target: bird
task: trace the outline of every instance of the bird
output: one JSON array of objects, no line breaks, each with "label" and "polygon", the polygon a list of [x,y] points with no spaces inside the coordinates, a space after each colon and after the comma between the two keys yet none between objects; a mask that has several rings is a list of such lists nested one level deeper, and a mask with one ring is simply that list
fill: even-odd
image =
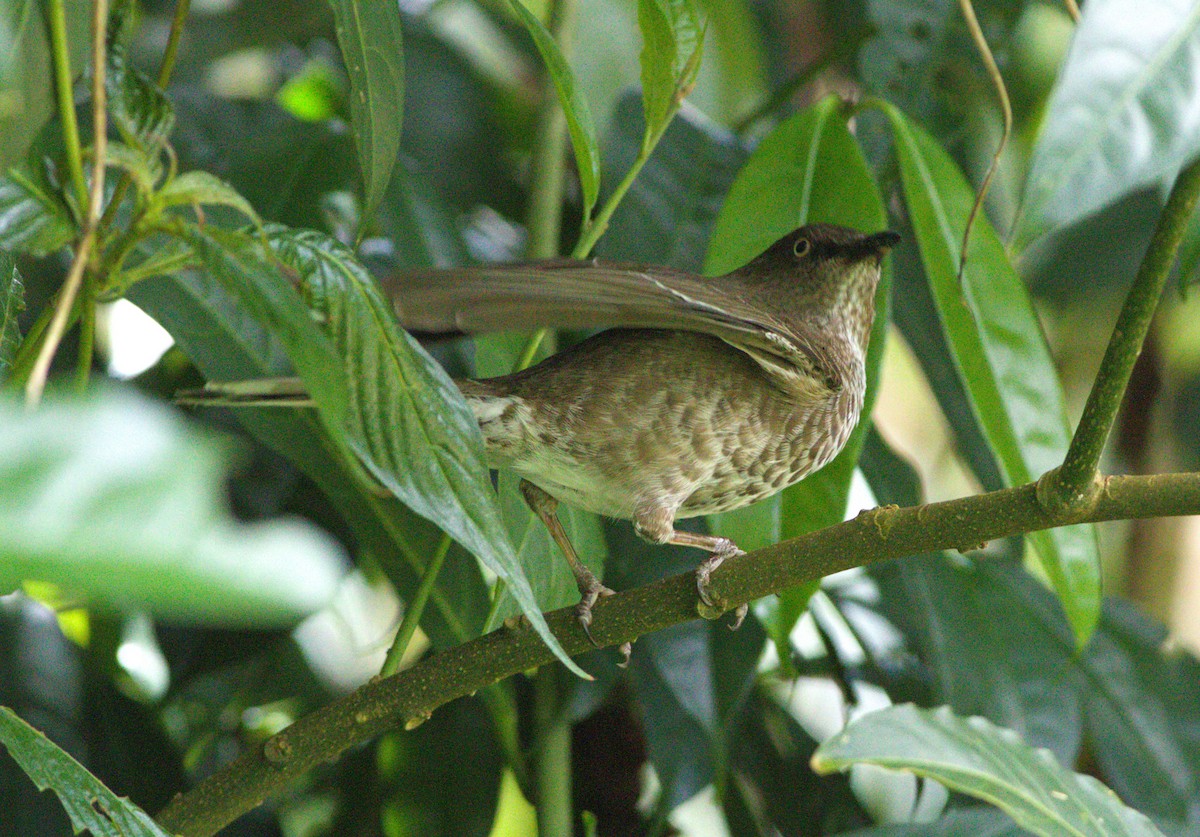
[{"label": "bird", "polygon": [[[607,517],[632,521],[636,533],[650,543],[697,547],[710,553],[695,570],[701,614],[719,616],[725,607],[711,592],[711,573],[726,560],[744,553],[728,538],[676,529],[677,520],[734,510],[778,492],[821,468],[841,451],[861,415],[866,387],[865,361],[875,313],[874,299],[884,256],[901,238],[893,231],[865,233],[842,226],[813,223],[784,235],[745,265],[724,275],[704,277],[672,268],[596,260],[556,260],[443,270],[421,269],[393,273],[381,281],[402,327],[420,333],[472,333],[552,327],[603,330],[524,370],[497,377],[455,381],[481,428],[488,466],[517,473],[523,497],[567,559],[581,596],[575,615],[590,639],[593,605],[613,592],[581,562],[556,514],[560,502]],[[732,628],[740,625],[747,611],[745,603],[736,608]]]}]

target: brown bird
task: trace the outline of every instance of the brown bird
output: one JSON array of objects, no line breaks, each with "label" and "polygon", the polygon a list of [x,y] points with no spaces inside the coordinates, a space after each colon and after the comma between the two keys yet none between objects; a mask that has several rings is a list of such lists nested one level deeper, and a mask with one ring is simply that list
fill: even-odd
[{"label": "brown bird", "polygon": [[[900,240],[895,232],[862,233],[842,227],[814,223],[788,234],[746,265],[723,276],[706,278],[667,268],[588,261],[558,261],[444,271],[418,270],[384,280],[402,326],[423,332],[477,332],[545,327],[609,328],[524,371],[500,377],[457,382],[481,426],[490,467],[512,470],[522,477],[521,491],[567,558],[582,596],[576,611],[586,632],[596,599],[612,593],[579,560],[556,515],[558,500],[604,516],[632,520],[637,533],[649,542],[698,547],[711,553],[696,571],[699,596],[715,616],[723,609],[708,591],[711,571],[740,550],[729,539],[675,530],[675,520],[736,509],[776,493],[823,466],[839,452],[860,417],[865,391],[865,360],[882,257]],[[747,608],[742,604],[734,620],[739,625]]]}]

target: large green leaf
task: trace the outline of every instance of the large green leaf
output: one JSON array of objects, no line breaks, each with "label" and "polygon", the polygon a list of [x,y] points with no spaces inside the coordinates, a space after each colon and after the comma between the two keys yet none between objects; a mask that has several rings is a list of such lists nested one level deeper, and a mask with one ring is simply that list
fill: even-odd
[{"label": "large green leaf", "polygon": [[[880,231],[886,222],[882,201],[859,149],[847,129],[840,99],[832,96],[781,123],[760,144],[735,181],[719,214],[704,269],[710,274],[723,273],[744,264],[783,235],[804,224],[816,222],[836,223],[866,231]],[[715,532],[731,537],[744,549],[753,549],[842,521],[845,514],[850,481],[866,430],[864,422],[856,429],[840,455],[818,472],[773,498],[746,509],[709,518]],[[808,585],[766,601],[759,612],[774,640],[783,645],[816,585]],[[868,394],[863,415],[870,415],[886,331],[889,281],[886,270],[876,296],[876,317],[867,358]]]},{"label": "large green leaf", "polygon": [[560,105],[565,115],[574,151],[583,197],[583,216],[588,219],[599,195],[600,171],[600,158],[595,129],[590,109],[580,90],[572,69],[565,59],[555,39],[537,17],[519,0],[509,0],[510,5],[531,36],[546,66],[547,71],[555,87]]},{"label": "large green leaf", "polygon": [[364,183],[364,203],[362,219],[369,219],[379,204],[390,180],[399,152],[402,121],[404,78],[400,11],[398,3],[373,0],[329,0],[334,11],[337,37],[350,81],[350,99],[351,121]]},{"label": "large green leaf", "polygon": [[21,339],[18,317],[24,306],[24,289],[13,257],[4,250],[0,250],[0,384],[2,384],[12,363]]},{"label": "large green leaf", "polygon": [[223,479],[229,466],[228,453],[213,438],[194,432],[164,407],[123,394],[110,393],[84,402],[51,402],[29,414],[14,402],[0,403],[0,528],[0,590],[10,591],[27,579],[51,581],[109,607],[147,609],[167,617],[229,624],[288,625],[324,606],[335,591],[340,573],[339,549],[312,527],[291,522],[239,526],[223,507]]},{"label": "large green leaf", "polygon": [[[22,161],[35,138],[55,110],[53,74],[46,17],[46,5],[38,0],[10,0],[0,5],[0,172]],[[73,79],[89,58],[90,4],[85,0],[66,0],[64,4],[67,40]]]},{"label": "large green leaf", "polygon": [[859,763],[906,771],[937,780],[949,788],[997,805],[1015,819],[1019,825],[1045,837],[1079,837],[1083,835],[1162,835],[1148,818],[1123,804],[1114,793],[1094,778],[1063,769],[1048,751],[1029,748],[1015,732],[995,726],[981,717],[960,718],[945,708],[926,710],[904,704],[865,715],[819,748],[813,758],[814,768],[821,772],[844,770]]},{"label": "large green leaf", "polygon": [[643,39],[643,48],[640,58],[645,134],[648,140],[662,132],[694,85],[699,71],[703,52],[704,28],[692,0],[638,0],[638,20]]},{"label": "large green leaf", "polygon": [[1033,153],[1014,240],[1019,250],[1051,227],[1064,225],[1092,213],[1137,188],[1158,183],[1169,186],[1178,171],[1200,151],[1197,111],[1200,106],[1200,6],[1189,0],[1094,0],[1088,2],[1046,111],[1047,118]]},{"label": "large green leaf", "polygon": [[400,328],[375,282],[347,248],[325,234],[274,227],[269,232],[271,244],[284,263],[299,271],[302,288],[313,310],[319,314],[341,355],[349,394],[345,431],[349,446],[374,478],[421,516],[436,523],[503,579],[537,632],[568,667],[581,674],[549,631],[529,582],[506,534],[483,454],[483,442],[473,414],[448,376],[412,337]]},{"label": "large green leaf", "polygon": [[[925,269],[956,364],[1008,485],[1030,482],[1062,463],[1070,438],[1061,389],[1049,351],[1027,293],[993,228],[983,214],[977,215],[969,244],[967,266],[961,285],[957,277],[963,233],[975,196],[957,166],[936,142],[895,108],[884,106],[893,128],[905,198]],[[1094,526],[1071,526],[1029,535],[1081,643],[1090,635],[1098,619],[1100,603],[1099,559]]]},{"label": "large green leaf", "polygon": [[26,723],[7,707],[0,706],[0,739],[11,755],[40,790],[52,789],[69,815],[76,834],[86,830],[95,837],[169,837],[168,833],[159,827],[147,813],[127,799],[116,795],[68,754]]}]

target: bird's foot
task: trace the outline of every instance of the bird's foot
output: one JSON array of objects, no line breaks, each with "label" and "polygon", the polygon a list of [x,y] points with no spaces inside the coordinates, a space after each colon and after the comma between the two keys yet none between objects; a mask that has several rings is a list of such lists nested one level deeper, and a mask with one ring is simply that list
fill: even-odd
[{"label": "bird's foot", "polygon": [[[709,557],[699,565],[695,573],[697,592],[700,600],[697,606],[698,614],[707,619],[717,619],[728,610],[728,603],[713,591],[711,585],[711,573],[727,559],[746,553],[725,539],[723,544],[711,553]],[[748,611],[748,604],[743,604],[735,608],[730,630],[737,630],[741,625]]]},{"label": "bird's foot", "polygon": [[590,578],[585,581],[581,580],[580,589],[582,597],[575,609],[576,618],[588,639],[595,647],[600,647],[592,635],[590,629],[593,617],[592,608],[600,598],[610,596],[615,594],[613,590],[605,586],[589,573]]}]

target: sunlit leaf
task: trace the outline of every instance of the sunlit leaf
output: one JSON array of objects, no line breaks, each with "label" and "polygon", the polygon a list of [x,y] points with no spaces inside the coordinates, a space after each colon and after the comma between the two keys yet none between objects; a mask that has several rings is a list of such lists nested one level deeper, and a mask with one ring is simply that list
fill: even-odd
[{"label": "sunlit leaf", "polygon": [[169,837],[168,833],[159,827],[147,813],[126,798],[117,796],[73,758],[6,707],[0,707],[0,739],[12,757],[40,790],[53,790],[70,817],[75,833],[86,831],[95,837]]},{"label": "sunlit leaf", "polygon": [[[960,287],[957,276],[963,231],[974,200],[974,193],[948,154],[931,138],[897,110],[888,106],[906,201],[922,259],[960,375],[1008,486],[1030,482],[1062,463],[1070,438],[1061,388],[1037,318],[1025,288],[985,215],[977,216],[970,241],[966,271]],[[1029,535],[1081,643],[1092,633],[1100,610],[1099,558],[1094,526],[1071,526]]]},{"label": "sunlit leaf", "polygon": [[1017,734],[978,717],[964,718],[953,715],[947,707],[928,711],[906,704],[866,714],[820,747],[813,757],[813,767],[820,772],[844,770],[859,763],[906,771],[938,781],[951,789],[999,806],[1023,827],[1044,837],[1078,837],[1082,835],[1158,835],[1162,834],[1146,816],[1122,804],[1117,795],[1094,778],[1067,770],[1047,751],[1029,748]]},{"label": "sunlit leaf", "polygon": [[144,609],[168,618],[232,625],[278,626],[292,624],[326,604],[335,591],[341,571],[340,548],[315,528],[294,521],[238,525],[224,506],[224,479],[230,464],[229,451],[208,435],[195,432],[164,406],[114,392],[82,402],[51,401],[29,413],[16,402],[0,402],[0,532],[0,591],[9,592],[28,579],[49,581],[104,607]]},{"label": "sunlit leaf", "polygon": [[643,39],[643,47],[640,57],[643,104],[646,136],[650,138],[661,133],[695,83],[702,57],[704,29],[692,0],[638,0],[638,20]]},{"label": "sunlit leaf", "polygon": [[1084,5],[1082,18],[1046,110],[1046,120],[1033,153],[1014,240],[1020,250],[1051,227],[1064,225],[1096,211],[1137,188],[1158,183],[1168,187],[1180,169],[1200,151],[1200,6],[1190,0],[1091,0]]},{"label": "sunlit leaf", "polygon": [[391,178],[400,147],[404,83],[400,6],[395,2],[379,2],[375,0],[329,0],[334,11],[337,38],[350,81],[350,103],[351,121],[364,183],[363,219],[370,218],[379,204]]},{"label": "sunlit leaf", "polygon": [[440,526],[505,581],[530,622],[563,662],[581,675],[549,631],[530,584],[508,538],[491,485],[478,424],[451,380],[423,348],[396,323],[392,310],[372,278],[345,246],[319,232],[271,228],[270,242],[284,263],[297,270],[310,305],[321,317],[341,355],[350,394],[345,426],[348,443],[374,478],[417,513]]},{"label": "sunlit leaf", "polygon": [[583,216],[589,219],[599,193],[600,173],[600,156],[591,112],[571,69],[554,38],[538,18],[523,5],[522,0],[509,0],[510,5],[531,36],[542,58],[557,93],[558,99],[566,118],[577,165],[583,197]]}]

